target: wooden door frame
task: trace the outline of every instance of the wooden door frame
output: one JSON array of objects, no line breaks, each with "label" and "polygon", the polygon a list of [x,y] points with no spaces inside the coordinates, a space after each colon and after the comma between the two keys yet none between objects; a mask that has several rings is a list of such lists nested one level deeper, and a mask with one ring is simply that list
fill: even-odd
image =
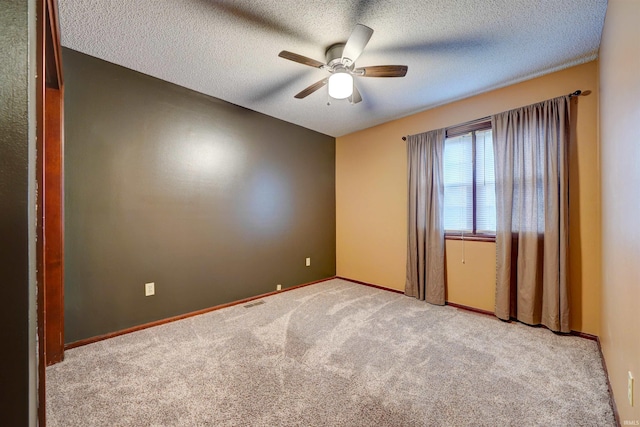
[{"label": "wooden door frame", "polygon": [[37,187],[36,210],[37,226],[36,239],[38,354],[38,426],[46,426],[45,392],[46,384],[46,366],[63,360],[64,354],[63,250],[64,220],[63,124],[64,88],[62,74],[61,50],[57,0],[36,0],[36,19],[37,33],[36,56],[37,60],[36,95],[36,177]]}]

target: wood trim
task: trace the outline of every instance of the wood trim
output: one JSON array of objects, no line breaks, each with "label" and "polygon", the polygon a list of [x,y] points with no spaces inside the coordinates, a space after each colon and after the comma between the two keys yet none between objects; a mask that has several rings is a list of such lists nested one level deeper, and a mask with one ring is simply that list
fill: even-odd
[{"label": "wood trim", "polygon": [[463,135],[471,132],[490,129],[492,128],[492,120],[490,116],[478,119],[464,123],[448,127],[445,131],[446,133],[445,137],[450,138]]},{"label": "wood trim", "polygon": [[244,304],[259,299],[275,295],[284,292],[331,280],[337,277],[330,277],[294,286],[284,289],[254,296],[218,305],[163,319],[158,320],[97,336],[84,339],[69,343],[64,346],[65,350],[71,349],[105,340],[130,333],[165,324],[214,311],[232,306]]},{"label": "wood trim", "polygon": [[[451,302],[445,301],[445,305],[448,305],[454,308],[481,314],[486,315],[495,316],[493,312],[488,311]],[[343,277],[337,276],[336,278],[367,286],[392,292],[401,294],[405,294],[403,291],[369,283]]]},{"label": "wood trim", "polygon": [[594,335],[579,333],[575,333],[585,335],[585,338],[590,339],[595,339],[597,345],[606,379],[609,396],[610,403],[613,409],[615,419],[617,426],[621,427],[621,422],[619,414],[616,403],[614,398],[613,389],[609,377],[608,368],[607,370],[606,362],[599,337]]},{"label": "wood trim", "polygon": [[63,84],[61,42],[59,24],[58,2],[55,0],[44,0],[46,3],[46,28],[45,37],[46,48],[48,51],[45,59],[46,63],[46,68],[45,72],[48,87],[62,88]]},{"label": "wood trim", "polygon": [[454,308],[463,310],[476,313],[495,317],[495,315],[493,312],[482,309],[472,307],[447,301],[445,304]]},{"label": "wood trim", "polygon": [[[496,317],[494,312],[482,309],[464,305],[448,301],[445,301],[445,304],[454,308],[489,316]],[[397,293],[404,294],[403,291],[365,282],[340,276],[336,276],[335,278],[375,288]],[[571,335],[585,339],[597,341],[599,346],[599,340],[598,336],[578,331],[573,330],[569,334],[564,335]],[[531,325],[523,323],[524,324],[531,327],[540,327],[548,329],[545,325]],[[511,318],[508,322],[514,321],[519,322],[516,318]]]},{"label": "wood trim", "polygon": [[474,237],[477,231],[477,187],[477,163],[476,158],[477,154],[476,143],[477,139],[475,130],[471,133],[472,139],[472,227]]},{"label": "wood trim", "polygon": [[334,278],[347,281],[366,286],[378,289],[380,289],[396,293],[403,294],[404,294],[404,291],[399,290],[369,283],[348,278],[339,276],[337,276]]},{"label": "wood trim", "polygon": [[[63,327],[62,272],[62,229],[61,224],[52,236],[50,232],[51,224],[63,221],[62,212],[62,167],[63,122],[62,118],[63,102],[62,66],[57,4],[56,0],[36,0],[36,172],[36,181],[38,188],[36,200],[36,270],[38,356],[37,389],[37,408],[38,426],[46,427],[46,367],[48,362],[47,351],[52,361],[55,351],[47,348],[48,344],[57,344],[58,352],[56,359],[62,359],[63,351],[61,331]],[[57,170],[48,170],[52,160],[47,158],[47,151],[60,154],[56,160]],[[58,211],[52,207],[52,197],[57,190]],[[57,240],[60,246],[57,250],[48,253]],[[58,282],[58,290],[47,285],[50,279],[52,284]],[[58,188],[48,195],[46,187]],[[48,92],[46,87],[53,88],[56,92]],[[51,324],[59,326],[51,329]],[[54,273],[55,279],[48,273]]]},{"label": "wood trim", "polygon": [[[43,204],[44,200],[42,191],[36,191],[36,302],[37,330],[38,344],[37,396],[38,426],[46,426],[46,369],[45,346],[44,287],[44,227]],[[44,161],[43,154],[45,127],[45,85],[46,55],[46,38],[47,28],[46,13],[47,7],[46,0],[36,0],[36,115],[36,184],[39,188],[44,181]]]},{"label": "wood trim", "polygon": [[62,91],[55,88],[45,87],[45,111],[43,159],[44,159],[44,182],[42,188],[44,201],[43,205],[44,247],[44,330],[45,364],[50,365],[62,361],[64,356],[64,304],[63,293],[64,289],[63,274],[63,213],[64,209],[63,184]]},{"label": "wood trim", "polygon": [[[454,308],[477,313],[485,315],[495,316],[493,312],[488,311],[481,309],[450,302],[445,300],[445,305],[448,305]],[[336,276],[336,278],[371,287],[388,291],[396,293],[404,294],[403,291],[381,286],[344,277]]]},{"label": "wood trim", "polygon": [[598,336],[578,331],[572,330],[569,334],[575,336],[582,338],[598,342],[598,347],[599,345],[599,340]]},{"label": "wood trim", "polygon": [[477,234],[473,235],[473,234],[469,235],[465,234],[464,237],[462,234],[454,233],[445,233],[445,240],[457,240],[472,241],[491,242],[495,242],[495,235],[483,235]]}]

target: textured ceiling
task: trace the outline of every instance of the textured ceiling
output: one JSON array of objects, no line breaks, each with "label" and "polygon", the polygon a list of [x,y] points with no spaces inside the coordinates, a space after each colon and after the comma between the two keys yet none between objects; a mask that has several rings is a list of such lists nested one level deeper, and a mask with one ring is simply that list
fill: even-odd
[{"label": "textured ceiling", "polygon": [[[595,59],[598,53],[607,0],[424,0],[420,1],[272,0],[59,0],[62,45],[67,47],[247,108],[333,136],[339,136],[456,100]],[[293,99],[297,92],[326,76],[328,72],[279,58],[278,52],[287,50],[324,62],[326,47],[346,40],[357,22],[371,27],[375,32],[356,65],[360,67],[374,65],[408,65],[408,72],[405,78],[356,78],[364,102],[354,105],[334,99],[328,107],[326,87],[302,99]]]}]

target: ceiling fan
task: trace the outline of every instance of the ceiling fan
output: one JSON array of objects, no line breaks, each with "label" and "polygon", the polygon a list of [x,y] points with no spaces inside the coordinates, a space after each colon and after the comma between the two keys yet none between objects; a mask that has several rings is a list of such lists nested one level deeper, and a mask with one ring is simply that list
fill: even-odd
[{"label": "ceiling fan", "polygon": [[362,97],[356,86],[354,77],[405,77],[408,67],[404,65],[386,65],[355,68],[355,61],[361,54],[373,34],[373,30],[365,25],[357,24],[346,43],[338,43],[329,47],[326,52],[326,64],[304,56],[287,51],[281,51],[278,56],[301,64],[329,71],[330,75],[304,89],[294,96],[298,99],[302,99],[328,84],[329,97],[337,99],[348,99],[350,103],[356,104],[362,101]]}]

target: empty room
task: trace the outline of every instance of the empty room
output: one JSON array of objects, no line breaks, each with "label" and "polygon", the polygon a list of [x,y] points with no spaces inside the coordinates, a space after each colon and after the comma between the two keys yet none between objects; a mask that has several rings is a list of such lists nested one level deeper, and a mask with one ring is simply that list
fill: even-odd
[{"label": "empty room", "polygon": [[1,4],[0,165],[2,312],[0,377],[0,425],[15,426],[609,426],[639,425],[640,317],[639,144],[640,93],[639,0],[524,0],[332,1],[328,2],[187,0],[173,2],[82,0],[7,1]]}]

